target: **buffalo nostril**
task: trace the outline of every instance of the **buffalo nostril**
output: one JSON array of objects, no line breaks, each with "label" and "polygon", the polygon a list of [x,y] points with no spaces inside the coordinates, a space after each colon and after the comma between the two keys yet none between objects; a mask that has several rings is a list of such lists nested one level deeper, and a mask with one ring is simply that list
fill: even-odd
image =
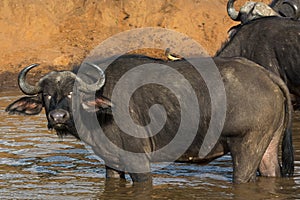
[{"label": "buffalo nostril", "polygon": [[54,110],[49,113],[49,115],[50,119],[57,123],[63,123],[67,121],[69,117],[67,116],[69,116],[67,111],[60,109],[58,110]]}]

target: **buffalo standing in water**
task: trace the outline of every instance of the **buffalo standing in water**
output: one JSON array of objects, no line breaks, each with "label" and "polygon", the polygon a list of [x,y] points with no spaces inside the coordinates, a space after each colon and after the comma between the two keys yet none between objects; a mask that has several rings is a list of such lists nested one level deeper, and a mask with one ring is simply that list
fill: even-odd
[{"label": "buffalo standing in water", "polygon": [[[112,110],[119,106],[110,101],[114,87],[123,74],[136,67],[147,63],[167,65],[181,73],[190,84],[196,95],[199,104],[198,108],[188,108],[192,111],[199,108],[200,117],[197,132],[191,144],[177,160],[181,162],[208,162],[229,152],[231,153],[233,164],[233,179],[236,184],[255,180],[257,169],[261,175],[273,177],[288,176],[293,174],[293,165],[290,132],[285,131],[290,126],[291,114],[291,107],[289,93],[283,81],[272,73],[258,65],[244,58],[215,58],[214,61],[220,72],[225,87],[227,99],[226,108],[226,118],[221,135],[208,155],[204,158],[199,158],[199,151],[212,116],[211,109],[212,100],[205,83],[197,71],[191,64],[184,60],[169,62],[143,56],[130,55],[120,57],[107,67],[104,73],[98,66],[91,64],[102,77],[92,85],[77,76],[75,71],[54,71],[46,75],[34,86],[27,83],[25,79],[28,71],[37,65],[28,66],[21,71],[19,77],[19,85],[22,91],[29,96],[23,97],[10,104],[5,110],[11,114],[18,114],[31,115],[40,113],[44,106],[49,128],[54,128],[59,135],[70,134],[82,140],[91,146],[95,153],[106,162],[106,178],[125,178],[124,174],[127,170],[134,183],[141,182],[151,183],[150,161],[168,161],[168,155],[160,155],[156,157],[148,157],[149,153],[160,149],[170,142],[175,136],[180,124],[182,115],[193,116],[192,113],[181,113],[179,101],[183,96],[175,96],[169,89],[157,84],[147,84],[137,89],[131,97],[128,107],[131,117],[136,124],[146,127],[151,121],[147,111],[155,104],[159,104],[163,106],[166,112],[166,120],[164,126],[156,135],[146,138],[140,138],[134,137],[122,131],[115,122]],[[99,129],[90,124],[90,115],[96,114],[106,137],[115,145],[130,152],[141,153],[145,155],[130,159],[122,157],[121,152],[113,152],[111,145],[99,141]],[[84,93],[76,100],[79,111],[83,114],[75,117],[79,123],[75,129],[72,100],[75,94],[73,89],[75,80],[79,83],[76,88]],[[187,90],[181,79],[175,79],[162,68],[157,78],[164,80],[168,79],[176,87]],[[279,163],[278,153],[280,145],[282,149],[282,167]],[[219,102],[220,106],[225,103],[217,97],[213,102]],[[185,127],[185,132],[188,136],[191,127]],[[152,135],[151,129],[145,129],[147,134]],[[144,169],[144,173],[134,173],[140,169]],[[128,91],[124,90],[122,94],[127,95]],[[95,96],[88,93],[96,91]],[[196,119],[190,118],[191,122]]]}]

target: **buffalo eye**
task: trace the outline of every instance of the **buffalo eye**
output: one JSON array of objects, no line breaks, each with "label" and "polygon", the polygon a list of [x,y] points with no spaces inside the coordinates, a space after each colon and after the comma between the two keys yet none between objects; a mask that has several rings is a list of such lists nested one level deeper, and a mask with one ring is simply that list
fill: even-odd
[{"label": "buffalo eye", "polygon": [[43,95],[45,99],[49,100],[53,97],[51,95],[44,93]]},{"label": "buffalo eye", "polygon": [[72,98],[72,96],[73,92],[71,92],[66,96],[70,99]]}]

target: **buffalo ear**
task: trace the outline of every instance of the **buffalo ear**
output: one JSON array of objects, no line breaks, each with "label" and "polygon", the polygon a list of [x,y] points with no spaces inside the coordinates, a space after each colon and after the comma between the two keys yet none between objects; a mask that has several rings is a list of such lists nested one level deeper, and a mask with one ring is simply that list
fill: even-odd
[{"label": "buffalo ear", "polygon": [[8,107],[4,110],[10,114],[29,115],[36,115],[40,113],[43,107],[43,103],[42,102],[38,96],[26,96],[19,99],[7,106]]},{"label": "buffalo ear", "polygon": [[112,102],[107,98],[102,96],[98,96],[100,97],[95,97],[95,99],[91,100],[87,100],[82,103],[83,108],[87,111],[89,112],[102,110],[104,111],[111,110],[111,109],[113,106]]}]

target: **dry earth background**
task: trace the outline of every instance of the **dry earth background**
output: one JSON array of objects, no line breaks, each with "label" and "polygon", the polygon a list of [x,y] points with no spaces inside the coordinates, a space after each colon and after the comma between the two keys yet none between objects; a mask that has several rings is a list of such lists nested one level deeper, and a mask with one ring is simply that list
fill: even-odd
[{"label": "dry earth background", "polygon": [[[34,63],[40,63],[42,66],[32,72],[32,79],[39,77],[44,73],[52,69],[70,69],[72,65],[80,63],[89,52],[104,40],[120,32],[136,28],[149,27],[161,27],[171,29],[187,35],[198,42],[212,55],[219,49],[222,43],[227,37],[227,29],[236,24],[227,16],[226,9],[227,0],[108,0],[0,0],[0,91],[17,89],[17,73],[25,66]],[[242,0],[237,2],[236,8],[247,1]],[[150,54],[154,52],[146,51],[141,53],[152,55]]]}]

